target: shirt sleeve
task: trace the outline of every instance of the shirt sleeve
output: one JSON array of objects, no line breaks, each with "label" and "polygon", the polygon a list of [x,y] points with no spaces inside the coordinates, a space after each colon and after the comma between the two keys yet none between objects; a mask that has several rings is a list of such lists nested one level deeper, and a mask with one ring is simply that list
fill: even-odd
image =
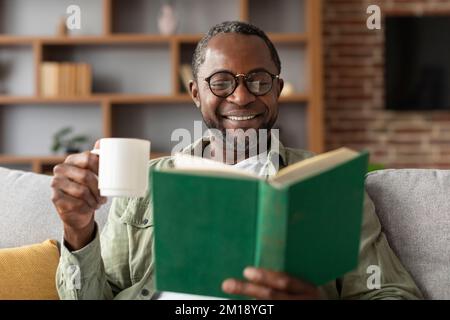
[{"label": "shirt sleeve", "polygon": [[[100,239],[107,238],[114,239],[111,234],[117,235],[117,241],[123,241],[116,246],[117,251],[126,246],[128,234],[125,225],[121,223],[117,217],[122,213],[127,204],[126,200],[120,200],[114,199],[110,210],[108,219],[100,235],[97,224],[95,237],[91,242],[81,249],[74,251],[70,251],[65,245],[63,240],[61,246],[61,254],[56,276],[56,286],[61,299],[83,300],[88,299],[92,300],[113,299],[126,285],[131,285],[122,279],[130,278],[125,275],[121,274],[120,277],[111,277],[111,273],[115,273],[114,267],[120,268],[119,272],[130,269],[123,265],[128,263],[128,259],[122,259],[115,264],[113,260],[110,268],[105,270],[104,260],[119,259],[110,252],[102,252],[102,248]],[[117,252],[117,257],[126,256],[128,252]],[[114,247],[114,242],[110,244]]]},{"label": "shirt sleeve", "polygon": [[376,215],[374,204],[370,198],[366,193],[365,197],[363,223],[362,225],[359,262],[358,267],[353,271],[346,274],[342,279],[337,279],[336,284],[341,299],[423,299],[423,297],[410,275],[391,249],[383,232],[379,221]]}]

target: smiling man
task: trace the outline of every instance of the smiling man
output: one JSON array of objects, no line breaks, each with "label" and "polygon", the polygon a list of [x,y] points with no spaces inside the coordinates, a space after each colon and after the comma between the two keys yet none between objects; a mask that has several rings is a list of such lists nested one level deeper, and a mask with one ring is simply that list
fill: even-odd
[{"label": "smiling man", "polygon": [[[64,242],[61,247],[61,257],[57,275],[57,288],[62,299],[151,299],[154,295],[153,228],[152,200],[150,195],[143,198],[114,199],[107,222],[100,236],[94,218],[95,210],[106,201],[99,194],[96,174],[98,170],[98,159],[96,155],[85,153],[69,156],[64,163],[55,167],[52,187],[54,204],[64,224]],[[278,100],[283,87],[283,81],[280,77],[281,65],[276,49],[263,31],[249,24],[238,22],[225,22],[213,27],[197,46],[193,59],[194,80],[190,84],[191,95],[207,126],[222,134],[223,139],[216,136],[201,139],[185,149],[185,153],[193,154],[195,150],[209,148],[214,159],[230,151],[234,156],[230,164],[249,170],[265,177],[275,170],[313,156],[310,152],[286,148],[279,142],[267,137],[268,152],[257,152],[266,156],[251,156],[251,150],[255,147],[246,137],[245,133],[251,130],[271,129],[278,116]],[[243,280],[225,278],[222,287],[225,292],[263,299],[411,299],[421,298],[421,294],[407,272],[391,250],[382,231],[371,201],[366,196],[361,238],[359,265],[355,270],[321,287],[316,287],[304,281],[276,271],[254,268],[250,266],[243,271]],[[380,270],[380,283],[374,288],[367,285],[370,274],[366,273],[370,266],[378,266]],[[174,166],[173,156],[150,161],[150,166],[156,168],[169,168]],[[244,131],[244,156],[239,158],[235,142],[241,138]]]}]

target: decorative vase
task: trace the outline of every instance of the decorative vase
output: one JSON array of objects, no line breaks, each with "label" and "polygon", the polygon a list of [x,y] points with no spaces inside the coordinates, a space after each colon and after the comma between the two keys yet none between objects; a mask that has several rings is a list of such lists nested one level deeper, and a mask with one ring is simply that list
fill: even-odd
[{"label": "decorative vase", "polygon": [[160,11],[158,19],[158,24],[159,32],[164,35],[169,35],[174,33],[178,25],[178,21],[175,10],[173,5],[167,3],[162,5]]}]

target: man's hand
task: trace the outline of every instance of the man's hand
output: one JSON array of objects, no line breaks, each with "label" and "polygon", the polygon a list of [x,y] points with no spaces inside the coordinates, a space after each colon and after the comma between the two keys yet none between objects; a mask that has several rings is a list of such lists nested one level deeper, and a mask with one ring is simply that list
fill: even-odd
[{"label": "man's hand", "polygon": [[[89,152],[84,152],[77,154],[69,155],[62,164],[55,166],[51,187],[53,192],[52,199],[54,205],[64,225],[64,239],[68,245],[70,250],[76,250],[80,249],[86,245],[92,240],[95,230],[95,226],[94,215],[95,211],[108,200],[101,196],[98,187],[98,156]],[[97,140],[96,148],[99,144]]]},{"label": "man's hand", "polygon": [[283,273],[260,268],[248,267],[244,270],[244,277],[249,281],[242,281],[235,279],[227,279],[222,284],[222,288],[225,293],[252,297],[257,299],[272,300],[308,300],[321,299],[320,291],[317,287]]}]

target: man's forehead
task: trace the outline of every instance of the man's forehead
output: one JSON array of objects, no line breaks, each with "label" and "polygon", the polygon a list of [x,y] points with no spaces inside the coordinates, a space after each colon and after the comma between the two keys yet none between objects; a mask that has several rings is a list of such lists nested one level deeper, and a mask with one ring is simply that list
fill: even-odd
[{"label": "man's forehead", "polygon": [[206,72],[213,72],[217,70],[224,69],[239,73],[246,72],[258,68],[264,68],[274,73],[278,72],[271,56],[270,50],[264,40],[257,36],[253,35],[245,35],[233,33],[218,34],[210,40],[205,51],[205,60],[201,67]]}]

